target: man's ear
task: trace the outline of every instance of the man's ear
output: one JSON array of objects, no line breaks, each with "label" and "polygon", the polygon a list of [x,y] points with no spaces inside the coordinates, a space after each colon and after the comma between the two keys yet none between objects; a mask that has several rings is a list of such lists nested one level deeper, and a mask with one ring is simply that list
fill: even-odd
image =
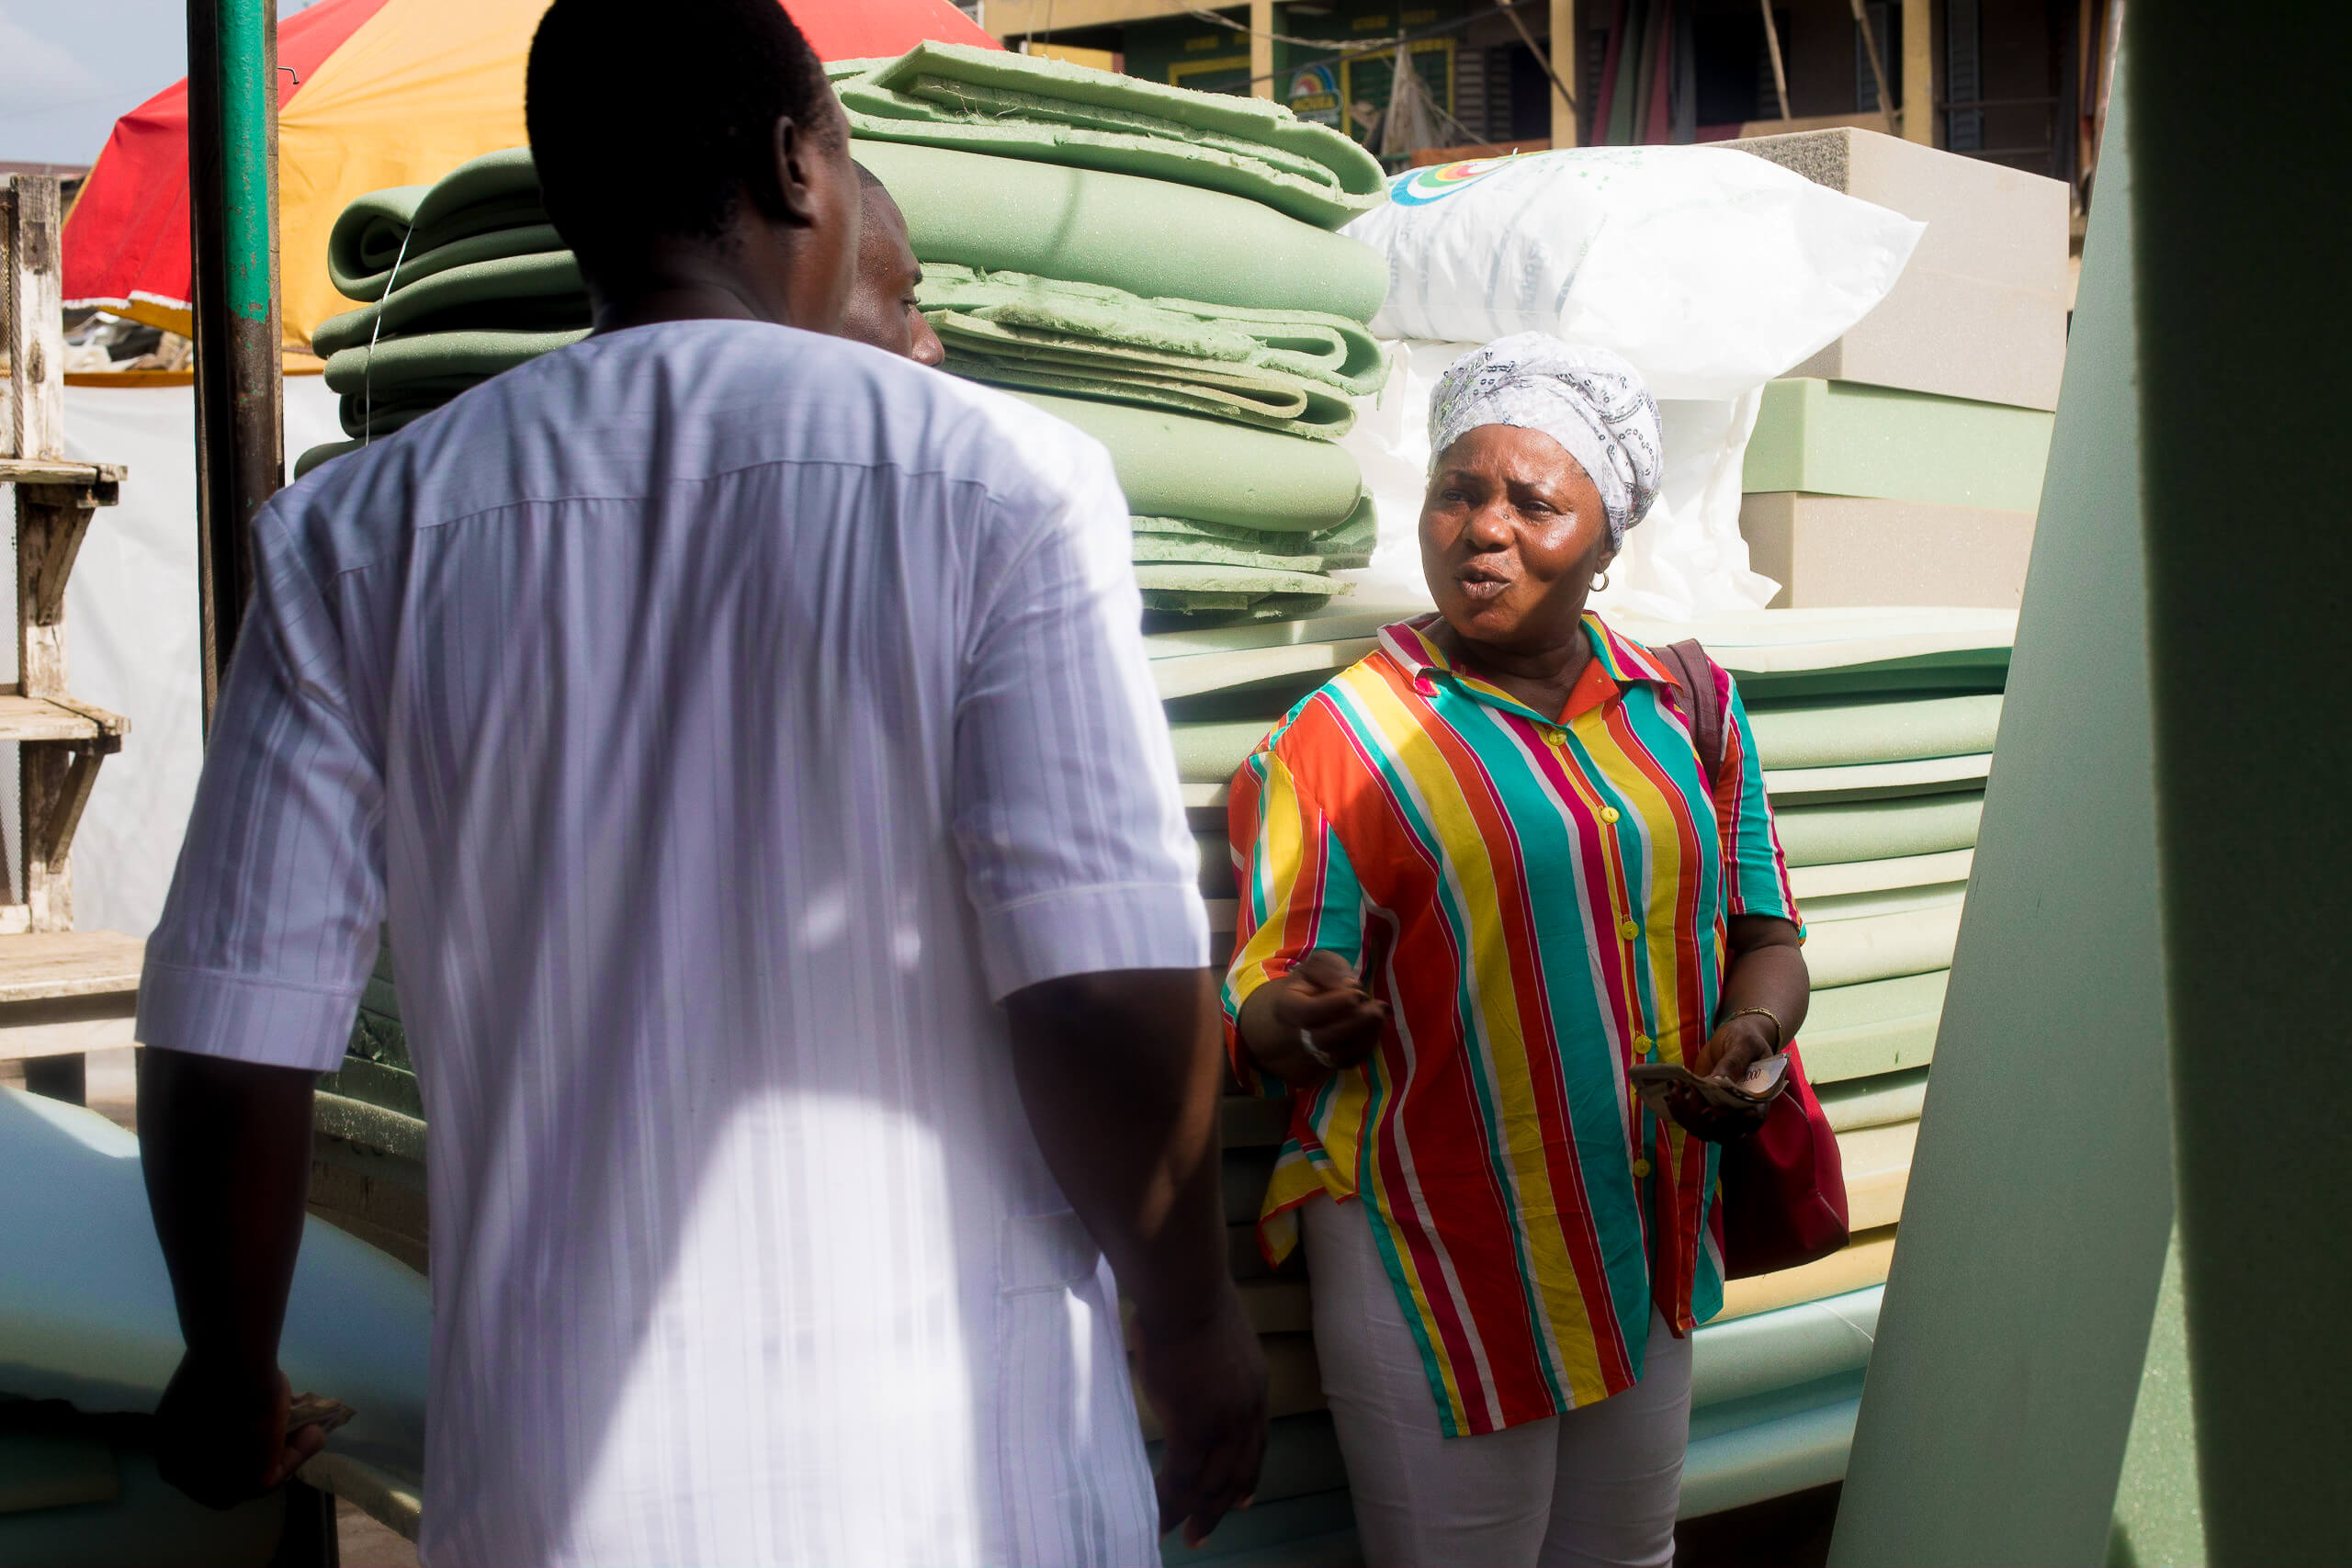
[{"label": "man's ear", "polygon": [[786,115],[778,118],[773,129],[774,217],[804,228],[813,226],[822,207],[821,187],[831,175],[820,142],[824,131]]}]

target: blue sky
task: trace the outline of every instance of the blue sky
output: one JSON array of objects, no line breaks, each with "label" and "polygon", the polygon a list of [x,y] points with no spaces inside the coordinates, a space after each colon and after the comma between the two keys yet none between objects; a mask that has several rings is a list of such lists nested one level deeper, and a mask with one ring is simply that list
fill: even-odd
[{"label": "blue sky", "polygon": [[[186,0],[0,0],[0,160],[88,164],[104,145],[114,119],[185,74]],[[301,10],[310,0],[278,0],[281,17]]]}]

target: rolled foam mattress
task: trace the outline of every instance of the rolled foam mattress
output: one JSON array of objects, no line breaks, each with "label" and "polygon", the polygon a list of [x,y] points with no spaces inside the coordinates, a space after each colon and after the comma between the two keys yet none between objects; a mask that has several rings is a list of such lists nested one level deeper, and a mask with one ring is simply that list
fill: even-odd
[{"label": "rolled foam mattress", "polygon": [[533,161],[527,146],[492,152],[467,162],[430,186],[392,187],[368,193],[354,200],[338,217],[330,232],[327,256],[330,279],[340,292],[356,300],[380,299],[398,262],[405,274],[405,254],[420,255],[465,240],[498,231],[534,228],[547,223]]}]

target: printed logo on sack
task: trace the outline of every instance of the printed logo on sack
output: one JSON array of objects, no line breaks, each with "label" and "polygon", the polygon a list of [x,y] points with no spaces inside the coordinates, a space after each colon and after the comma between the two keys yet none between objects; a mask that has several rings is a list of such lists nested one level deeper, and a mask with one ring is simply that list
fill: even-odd
[{"label": "printed logo on sack", "polygon": [[1518,154],[1471,160],[1408,171],[1393,179],[1390,189],[1391,199],[1402,205],[1428,205],[1455,194],[1518,160]]}]

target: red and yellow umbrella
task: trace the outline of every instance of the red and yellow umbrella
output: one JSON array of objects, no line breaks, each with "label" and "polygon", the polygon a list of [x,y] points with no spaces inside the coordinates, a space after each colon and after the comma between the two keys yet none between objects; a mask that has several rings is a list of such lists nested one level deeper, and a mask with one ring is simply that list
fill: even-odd
[{"label": "red and yellow umbrella", "polygon": [[[288,347],[305,348],[318,322],[349,307],[326,277],[326,239],[335,218],[353,198],[382,187],[429,183],[472,156],[526,141],[523,85],[529,39],[549,0],[323,0],[284,21],[279,29],[279,204],[284,333]],[[185,334],[191,331],[187,82],[182,81],[119,120],[63,227],[63,288],[68,307],[97,307]],[[994,46],[985,33],[944,0],[783,0],[818,53],[828,61],[897,54],[925,39]],[[659,25],[660,7],[648,7],[648,26]]]}]

